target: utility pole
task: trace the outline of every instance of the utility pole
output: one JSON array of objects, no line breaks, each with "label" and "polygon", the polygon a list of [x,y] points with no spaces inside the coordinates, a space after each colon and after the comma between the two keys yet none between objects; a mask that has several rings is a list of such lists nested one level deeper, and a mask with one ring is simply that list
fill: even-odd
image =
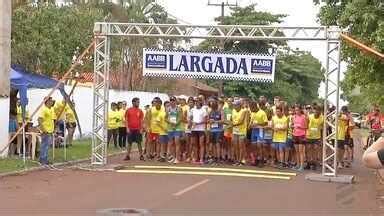
[{"label": "utility pole", "polygon": [[[221,1],[219,1],[215,3],[211,3],[211,2],[212,1],[208,0],[208,6],[216,6],[216,7],[220,6],[221,8],[221,17],[220,24],[223,25],[224,25],[225,9],[225,7],[237,7],[238,5],[237,0],[235,4],[232,3],[232,4],[228,2],[228,0],[226,2],[222,1],[221,3],[217,3]],[[223,80],[220,80],[218,81],[219,85],[219,96],[223,96]],[[220,41],[220,49],[223,50],[224,50],[225,41],[226,40],[222,39]]]},{"label": "utility pole", "polygon": [[[10,75],[11,53],[11,17],[12,5],[11,0],[1,0],[0,3],[0,78],[0,122],[3,124],[0,128],[0,149],[2,149],[8,145],[8,138],[9,116],[9,108],[10,100],[9,102],[10,86]],[[1,157],[6,157],[8,154],[8,150],[5,150],[0,156]]]}]

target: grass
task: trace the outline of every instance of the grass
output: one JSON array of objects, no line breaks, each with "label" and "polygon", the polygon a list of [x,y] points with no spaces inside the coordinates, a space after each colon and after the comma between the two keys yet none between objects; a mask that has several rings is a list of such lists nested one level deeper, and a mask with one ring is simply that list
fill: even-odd
[{"label": "grass", "polygon": [[[74,140],[73,146],[66,148],[66,159],[63,148],[56,148],[54,151],[54,159],[53,156],[53,151],[51,148],[49,151],[49,161],[55,163],[85,159],[90,158],[91,154],[91,139],[85,139],[81,140]],[[15,171],[19,171],[25,169],[35,167],[40,165],[36,161],[26,160],[25,166],[22,158],[16,157],[12,157],[10,158],[0,158],[0,173],[10,172]],[[120,152],[122,151],[111,146],[108,149],[108,154]],[[38,160],[38,158],[34,159]]]}]

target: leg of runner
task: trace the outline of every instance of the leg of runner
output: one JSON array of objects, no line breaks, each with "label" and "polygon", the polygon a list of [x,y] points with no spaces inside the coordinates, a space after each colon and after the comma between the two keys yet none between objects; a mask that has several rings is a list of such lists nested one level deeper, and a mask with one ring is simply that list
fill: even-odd
[{"label": "leg of runner", "polygon": [[338,146],[337,156],[338,168],[340,169],[344,168],[343,163],[343,158],[345,150],[345,140],[340,140],[336,141],[338,142],[337,146]]},{"label": "leg of runner", "polygon": [[197,132],[193,131],[195,132],[192,132],[191,137],[191,147],[192,145],[191,157],[193,162],[196,163],[198,162],[198,153],[199,137],[197,133]]},{"label": "leg of runner", "polygon": [[296,165],[295,169],[299,169],[300,167],[300,153],[299,149],[300,143],[298,140],[299,139],[295,137],[294,140],[295,155],[296,157],[295,156]]},{"label": "leg of runner", "polygon": [[204,158],[206,147],[205,137],[205,133],[203,132],[199,132],[198,138],[199,142],[199,152],[200,160],[200,164],[203,164],[204,162]]},{"label": "leg of runner", "polygon": [[246,136],[240,136],[239,139],[240,156],[240,161],[241,165],[245,165],[246,163],[247,152],[246,149]]},{"label": "leg of runner", "polygon": [[174,162],[175,164],[180,163],[181,159],[181,153],[180,138],[180,134],[177,134],[177,137],[176,135],[174,139],[175,145],[175,160]]},{"label": "leg of runner", "polygon": [[304,138],[301,138],[301,140],[299,146],[299,151],[300,157],[299,155],[300,162],[300,166],[299,171],[303,171],[304,169],[305,153],[305,143]]}]

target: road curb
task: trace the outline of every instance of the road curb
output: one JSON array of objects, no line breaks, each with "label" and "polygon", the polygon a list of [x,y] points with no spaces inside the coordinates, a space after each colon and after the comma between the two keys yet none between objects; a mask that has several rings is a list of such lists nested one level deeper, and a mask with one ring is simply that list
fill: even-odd
[{"label": "road curb", "polygon": [[[33,167],[22,170],[14,171],[10,172],[0,173],[0,178],[4,177],[11,176],[23,175],[27,173],[41,170],[45,170],[47,168],[40,166],[36,166],[38,167]],[[57,167],[62,167],[86,162],[92,160],[89,158],[85,159],[82,159],[70,161],[63,162],[51,164],[54,166]],[[125,152],[119,152],[117,153],[110,154],[106,157],[111,157],[121,155],[127,153]]]}]

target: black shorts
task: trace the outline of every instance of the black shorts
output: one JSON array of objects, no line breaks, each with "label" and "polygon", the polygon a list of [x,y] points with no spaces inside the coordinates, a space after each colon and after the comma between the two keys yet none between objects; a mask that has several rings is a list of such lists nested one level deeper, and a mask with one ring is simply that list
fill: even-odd
[{"label": "black shorts", "polygon": [[130,144],[134,143],[141,144],[142,138],[142,133],[141,135],[140,130],[133,130],[131,128],[128,134],[128,143]]},{"label": "black shorts", "polygon": [[345,142],[344,140],[344,145],[349,146],[347,147],[353,148],[354,146],[353,138],[346,138]]},{"label": "black shorts", "polygon": [[300,144],[304,145],[306,144],[306,140],[305,136],[293,136],[293,143],[294,145],[298,145]]},{"label": "black shorts", "polygon": [[[346,145],[346,141],[344,140],[340,140],[336,141],[338,142],[338,149],[340,149],[344,150],[346,148],[344,146]],[[332,144],[334,147],[335,143],[334,145],[334,140],[332,140]]]},{"label": "black shorts", "polygon": [[205,136],[206,135],[205,131],[192,131],[191,133],[192,137],[194,137],[198,138],[202,136]]},{"label": "black shorts", "polygon": [[382,164],[383,166],[384,164],[384,149],[381,149],[377,151],[377,153],[378,157]]},{"label": "black shorts", "polygon": [[252,135],[252,128],[251,128],[247,130],[247,138],[250,142],[251,141]]}]

